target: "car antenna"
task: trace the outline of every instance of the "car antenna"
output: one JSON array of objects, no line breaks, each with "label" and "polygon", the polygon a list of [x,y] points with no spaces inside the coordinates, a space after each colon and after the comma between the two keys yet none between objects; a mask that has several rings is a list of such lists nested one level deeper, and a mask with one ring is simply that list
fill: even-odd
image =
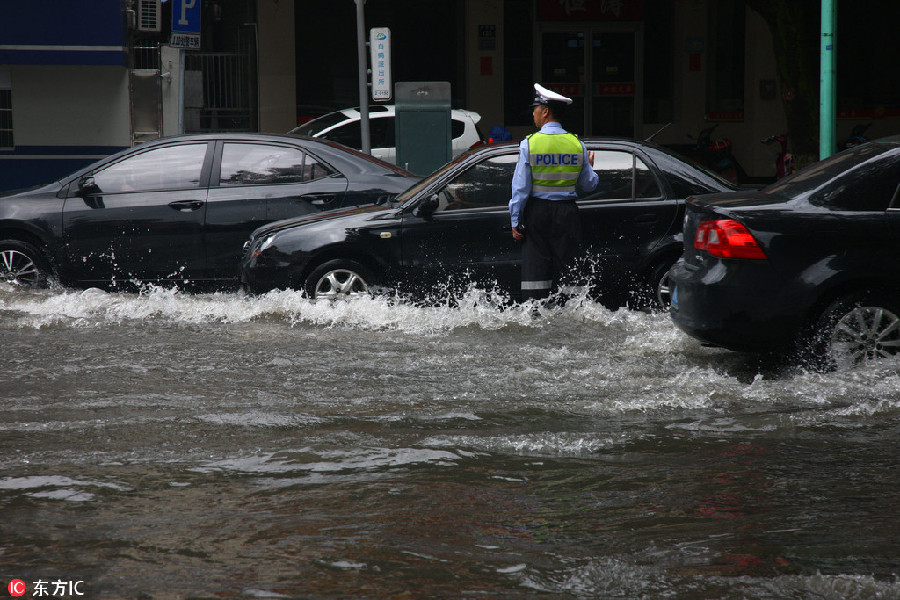
[{"label": "car antenna", "polygon": [[671,125],[673,125],[671,121],[665,125],[648,137],[647,137],[645,141],[648,142],[652,141],[656,136]]}]

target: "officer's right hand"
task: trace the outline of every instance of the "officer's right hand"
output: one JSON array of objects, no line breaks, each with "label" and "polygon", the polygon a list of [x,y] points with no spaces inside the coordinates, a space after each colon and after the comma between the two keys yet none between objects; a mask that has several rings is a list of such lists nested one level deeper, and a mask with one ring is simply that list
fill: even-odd
[{"label": "officer's right hand", "polygon": [[512,235],[515,240],[520,240],[524,239],[524,234],[516,227],[512,227]]}]

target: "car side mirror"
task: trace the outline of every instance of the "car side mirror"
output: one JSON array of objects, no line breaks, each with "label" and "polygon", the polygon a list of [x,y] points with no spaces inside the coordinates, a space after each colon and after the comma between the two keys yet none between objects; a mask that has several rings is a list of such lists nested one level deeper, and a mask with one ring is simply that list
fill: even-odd
[{"label": "car side mirror", "polygon": [[413,211],[414,216],[426,219],[430,218],[440,205],[440,200],[438,194],[434,194],[420,202],[418,206]]},{"label": "car side mirror", "polygon": [[77,187],[76,195],[83,198],[101,193],[99,186],[95,182],[94,178],[90,176],[86,176],[79,179]]}]

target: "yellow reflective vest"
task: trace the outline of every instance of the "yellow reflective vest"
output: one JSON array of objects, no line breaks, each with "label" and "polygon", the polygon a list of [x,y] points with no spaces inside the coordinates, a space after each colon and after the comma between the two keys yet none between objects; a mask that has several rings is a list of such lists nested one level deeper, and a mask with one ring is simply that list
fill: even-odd
[{"label": "yellow reflective vest", "polygon": [[549,193],[576,193],[576,185],[584,160],[584,152],[582,144],[574,134],[551,134],[535,133],[528,137],[529,159],[532,177],[532,193],[538,192]]}]

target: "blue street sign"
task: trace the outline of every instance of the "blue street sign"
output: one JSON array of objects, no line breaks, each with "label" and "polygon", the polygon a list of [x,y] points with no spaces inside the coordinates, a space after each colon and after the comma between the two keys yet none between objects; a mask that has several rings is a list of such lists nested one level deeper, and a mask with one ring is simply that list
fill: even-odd
[{"label": "blue street sign", "polygon": [[200,49],[201,18],[201,10],[202,4],[201,0],[172,0],[172,33],[170,45],[176,47]]}]

